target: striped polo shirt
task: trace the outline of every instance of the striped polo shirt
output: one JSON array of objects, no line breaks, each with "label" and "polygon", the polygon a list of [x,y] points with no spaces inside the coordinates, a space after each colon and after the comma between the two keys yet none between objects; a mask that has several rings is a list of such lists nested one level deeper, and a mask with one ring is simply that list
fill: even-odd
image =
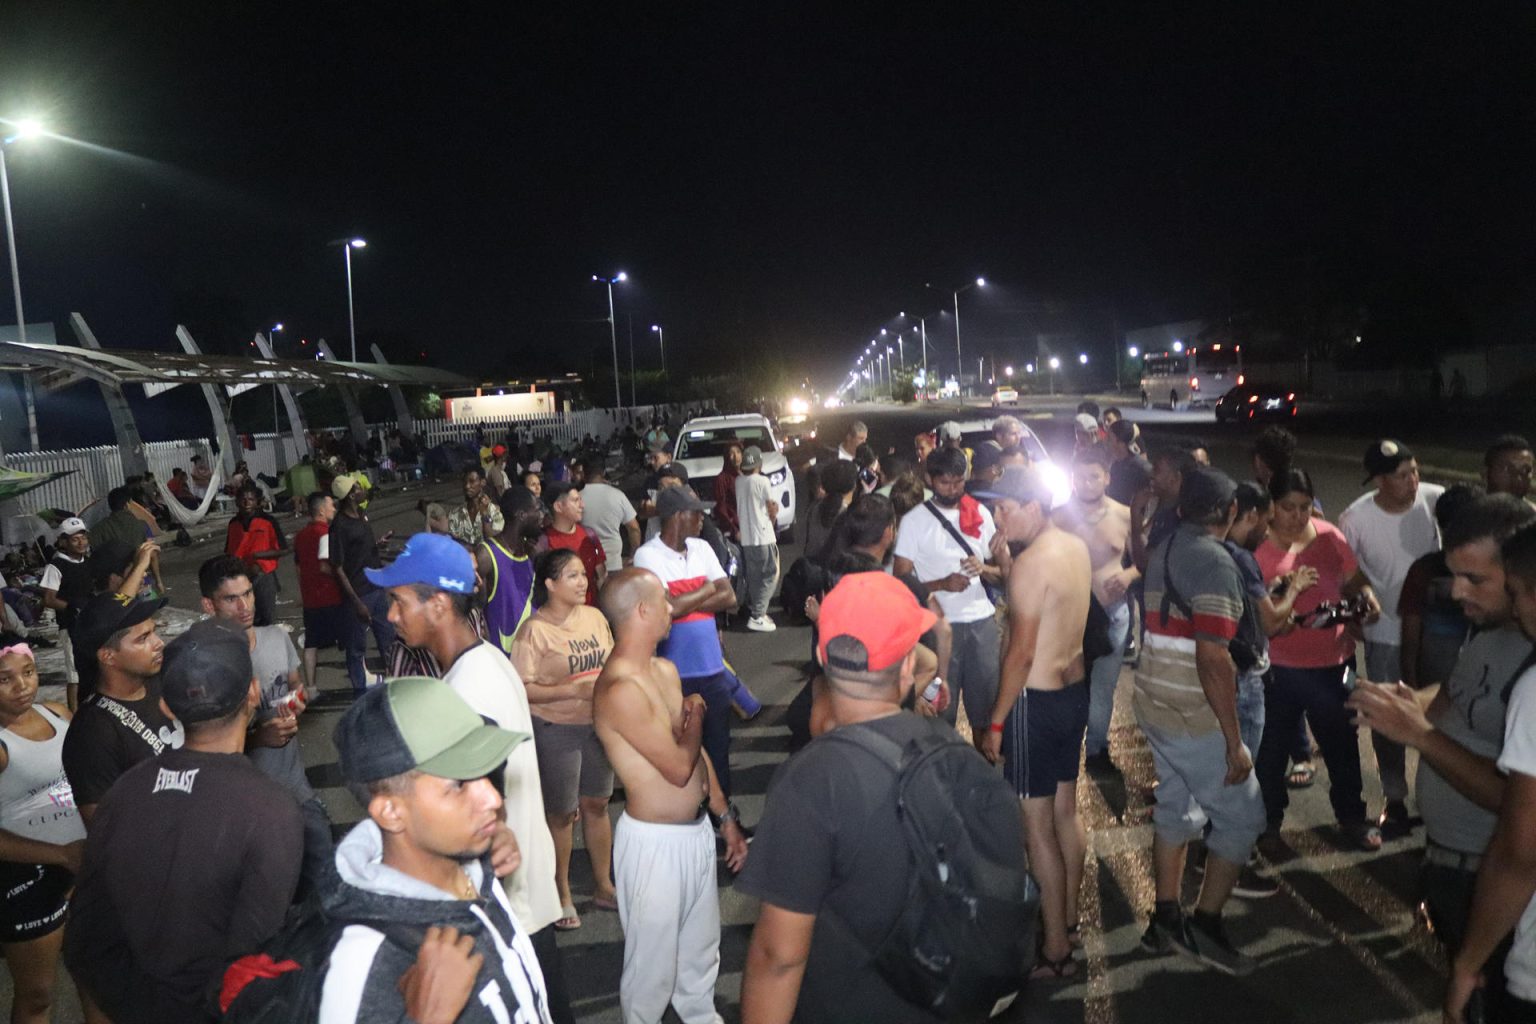
[{"label": "striped polo shirt", "polygon": [[[1236,635],[1243,613],[1243,589],[1238,569],[1224,546],[1201,527],[1183,524],[1172,535],[1149,551],[1145,587],[1146,628],[1143,653],[1135,676],[1134,708],[1139,722],[1167,734],[1197,736],[1219,730],[1219,724],[1205,696],[1196,666],[1197,640],[1226,644]],[[1167,597],[1168,575],[1191,616]]]}]

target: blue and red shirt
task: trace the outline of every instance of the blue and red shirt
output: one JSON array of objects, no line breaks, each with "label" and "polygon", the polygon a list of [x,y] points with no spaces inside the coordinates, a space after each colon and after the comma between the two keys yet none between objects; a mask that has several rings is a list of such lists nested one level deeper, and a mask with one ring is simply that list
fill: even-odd
[{"label": "blue and red shirt", "polygon": [[[635,553],[634,565],[654,572],[667,588],[670,596],[679,597],[711,585],[726,575],[711,547],[699,538],[686,538],[684,551],[679,552],[669,546],[658,536],[642,545]],[[681,678],[695,678],[715,675],[725,668],[713,612],[695,612],[673,620],[670,636],[658,646],[658,654],[673,661]]]}]

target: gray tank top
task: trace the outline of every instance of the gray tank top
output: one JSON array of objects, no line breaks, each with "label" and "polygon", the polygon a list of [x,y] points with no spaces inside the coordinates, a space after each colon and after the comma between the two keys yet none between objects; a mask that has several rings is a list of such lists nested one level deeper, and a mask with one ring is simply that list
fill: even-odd
[{"label": "gray tank top", "polygon": [[0,729],[0,742],[9,754],[9,763],[0,774],[0,828],[32,840],[63,845],[85,838],[85,830],[75,805],[71,788],[62,766],[62,749],[68,722],[41,704],[34,707],[54,729],[52,738],[39,741],[25,738],[7,729]]}]

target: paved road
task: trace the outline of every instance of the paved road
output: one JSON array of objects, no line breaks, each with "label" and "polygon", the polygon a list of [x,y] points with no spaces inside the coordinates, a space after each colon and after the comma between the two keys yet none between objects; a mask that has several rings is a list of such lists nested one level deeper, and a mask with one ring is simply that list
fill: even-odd
[{"label": "paved road", "polygon": [[[1265,900],[1234,901],[1228,925],[1234,939],[1261,958],[1262,967],[1248,979],[1229,979],[1175,957],[1149,957],[1136,945],[1152,900],[1147,790],[1152,778],[1150,758],[1129,716],[1130,673],[1121,674],[1111,752],[1124,773],[1081,786],[1080,803],[1092,840],[1083,901],[1086,970],[1073,983],[1034,987],[1008,1019],[1038,1021],[1179,1022],[1432,1021],[1443,975],[1438,947],[1413,916],[1416,840],[1397,840],[1372,857],[1337,846],[1326,798],[1326,774],[1312,789],[1295,794],[1285,838],[1293,855],[1277,865],[1282,894]],[[785,756],[784,708],[801,685],[798,672],[809,648],[808,629],[783,628],[771,635],[731,632],[726,651],[766,707],[756,720],[734,723],[733,764],[739,802],[749,824],[758,818],[771,773]],[[592,909],[589,866],[579,849],[572,875],[584,927],[560,938],[580,1020],[594,1024],[619,1021],[616,990],[623,944],[615,914]],[[329,737],[340,706],[319,703],[306,714],[299,738],[310,776],[341,832],[361,811],[341,786]],[[752,901],[735,893],[721,865],[722,967],[717,1000],[726,1020],[737,1021],[740,974],[756,908]],[[838,410],[867,420],[877,445],[907,445],[919,425],[930,426],[945,414],[871,408]],[[195,608],[195,567],[216,550],[223,531],[186,550],[168,549],[165,559],[176,604]],[[380,528],[408,534],[419,521],[412,508],[424,496],[452,495],[451,486],[381,494],[374,513]],[[1319,465],[1325,501],[1335,510],[1358,491],[1354,466]],[[1066,415],[1031,421],[1049,446],[1071,442]],[[1241,445],[1208,435],[1217,463],[1241,473]],[[338,655],[322,661],[321,686],[344,692],[346,685]],[[57,1020],[80,1020],[74,994],[61,982]],[[297,596],[291,567],[284,567],[284,598]],[[1371,772],[1367,800],[1379,807],[1380,794]],[[280,605],[285,620],[298,621],[297,604]],[[1369,744],[1362,741],[1362,759],[1372,766]],[[9,998],[8,975],[0,984],[1,1000]],[[785,565],[799,552],[786,550]]]}]

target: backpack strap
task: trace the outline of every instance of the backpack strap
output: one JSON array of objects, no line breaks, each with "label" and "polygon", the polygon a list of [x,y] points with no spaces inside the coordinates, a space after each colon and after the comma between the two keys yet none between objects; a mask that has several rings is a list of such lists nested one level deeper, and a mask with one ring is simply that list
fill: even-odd
[{"label": "backpack strap", "polygon": [[952,539],[958,544],[968,557],[975,557],[974,551],[953,523],[948,520],[930,499],[922,504],[939,522]]},{"label": "backpack strap", "polygon": [[895,774],[899,774],[904,762],[905,747],[893,740],[871,729],[853,728],[838,728],[826,734],[822,739],[833,739],[862,749],[886,766]]}]

